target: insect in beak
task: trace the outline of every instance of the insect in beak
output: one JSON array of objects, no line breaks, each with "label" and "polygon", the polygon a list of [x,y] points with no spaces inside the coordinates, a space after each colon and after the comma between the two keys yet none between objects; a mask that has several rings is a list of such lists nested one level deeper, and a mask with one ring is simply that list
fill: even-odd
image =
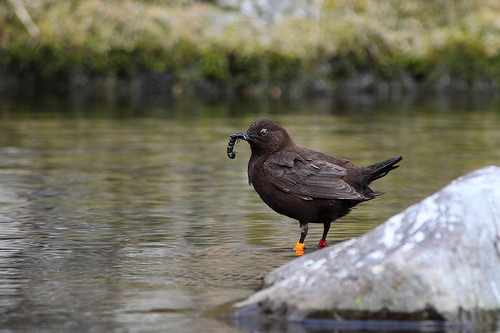
[{"label": "insect in beak", "polygon": [[227,154],[230,159],[234,159],[236,155],[236,152],[233,151],[234,146],[236,142],[238,139],[242,139],[248,141],[249,139],[249,137],[247,133],[245,132],[241,132],[243,133],[235,133],[230,135],[230,138],[227,147]]}]

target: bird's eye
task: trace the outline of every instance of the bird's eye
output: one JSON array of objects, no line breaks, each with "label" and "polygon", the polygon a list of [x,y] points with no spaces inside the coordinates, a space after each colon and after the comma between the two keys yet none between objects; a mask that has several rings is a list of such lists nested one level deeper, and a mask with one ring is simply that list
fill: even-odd
[{"label": "bird's eye", "polygon": [[264,128],[265,129],[261,129],[260,134],[266,136],[264,135],[268,135],[268,130]]}]

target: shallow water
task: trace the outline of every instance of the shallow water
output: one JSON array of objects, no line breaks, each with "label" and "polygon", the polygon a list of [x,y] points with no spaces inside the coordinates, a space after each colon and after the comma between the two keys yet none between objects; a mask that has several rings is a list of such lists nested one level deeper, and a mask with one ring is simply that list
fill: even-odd
[{"label": "shallow water", "polygon": [[[265,273],[295,258],[292,248],[299,236],[298,223],[275,213],[265,206],[247,183],[245,172],[250,150],[244,141],[236,145],[237,157],[231,161],[225,156],[228,134],[245,130],[253,120],[265,117],[274,119],[283,125],[299,144],[349,159],[357,164],[364,165],[401,154],[405,158],[398,169],[371,187],[387,194],[363,204],[332,226],[329,237],[330,244],[361,235],[393,215],[437,190],[458,176],[485,165],[500,164],[500,104],[497,99],[467,98],[396,101],[376,101],[369,99],[299,101],[289,102],[225,101],[205,104],[188,101],[153,100],[149,102],[127,101],[99,101],[42,97],[25,101],[2,98],[0,110],[0,329],[51,331],[56,330],[115,331],[236,332],[241,330],[217,319],[219,307],[248,296],[259,287]],[[313,251],[322,231],[322,225],[311,225],[305,253]]]}]

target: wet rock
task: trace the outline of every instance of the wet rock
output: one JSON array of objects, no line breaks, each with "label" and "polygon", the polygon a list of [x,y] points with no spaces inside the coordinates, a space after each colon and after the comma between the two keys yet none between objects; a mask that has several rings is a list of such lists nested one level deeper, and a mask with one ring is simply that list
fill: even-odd
[{"label": "wet rock", "polygon": [[265,279],[265,288],[237,305],[239,309],[234,316],[272,314],[293,321],[299,321],[309,318],[375,319],[444,320],[462,322],[484,320],[490,314],[498,321],[500,310],[500,167],[491,166],[470,173],[454,181],[443,189],[395,216],[365,235],[301,257],[271,272]]}]

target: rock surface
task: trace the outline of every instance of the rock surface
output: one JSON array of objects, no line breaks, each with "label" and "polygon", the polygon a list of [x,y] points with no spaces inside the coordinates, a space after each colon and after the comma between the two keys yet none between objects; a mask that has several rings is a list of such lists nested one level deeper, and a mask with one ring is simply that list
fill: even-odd
[{"label": "rock surface", "polygon": [[242,13],[251,17],[263,19],[267,21],[273,21],[278,20],[285,15],[291,15],[297,17],[319,19],[320,14],[323,3],[323,0],[241,0],[216,0],[217,4],[222,7],[237,10]]},{"label": "rock surface", "polygon": [[378,319],[433,319],[459,322],[479,320],[493,313],[494,320],[499,322],[500,304],[500,167],[492,166],[477,170],[457,179],[443,189],[395,216],[365,235],[301,257],[271,272],[265,279],[265,288],[237,305],[236,316],[274,314],[292,321],[300,321],[307,318]]}]

